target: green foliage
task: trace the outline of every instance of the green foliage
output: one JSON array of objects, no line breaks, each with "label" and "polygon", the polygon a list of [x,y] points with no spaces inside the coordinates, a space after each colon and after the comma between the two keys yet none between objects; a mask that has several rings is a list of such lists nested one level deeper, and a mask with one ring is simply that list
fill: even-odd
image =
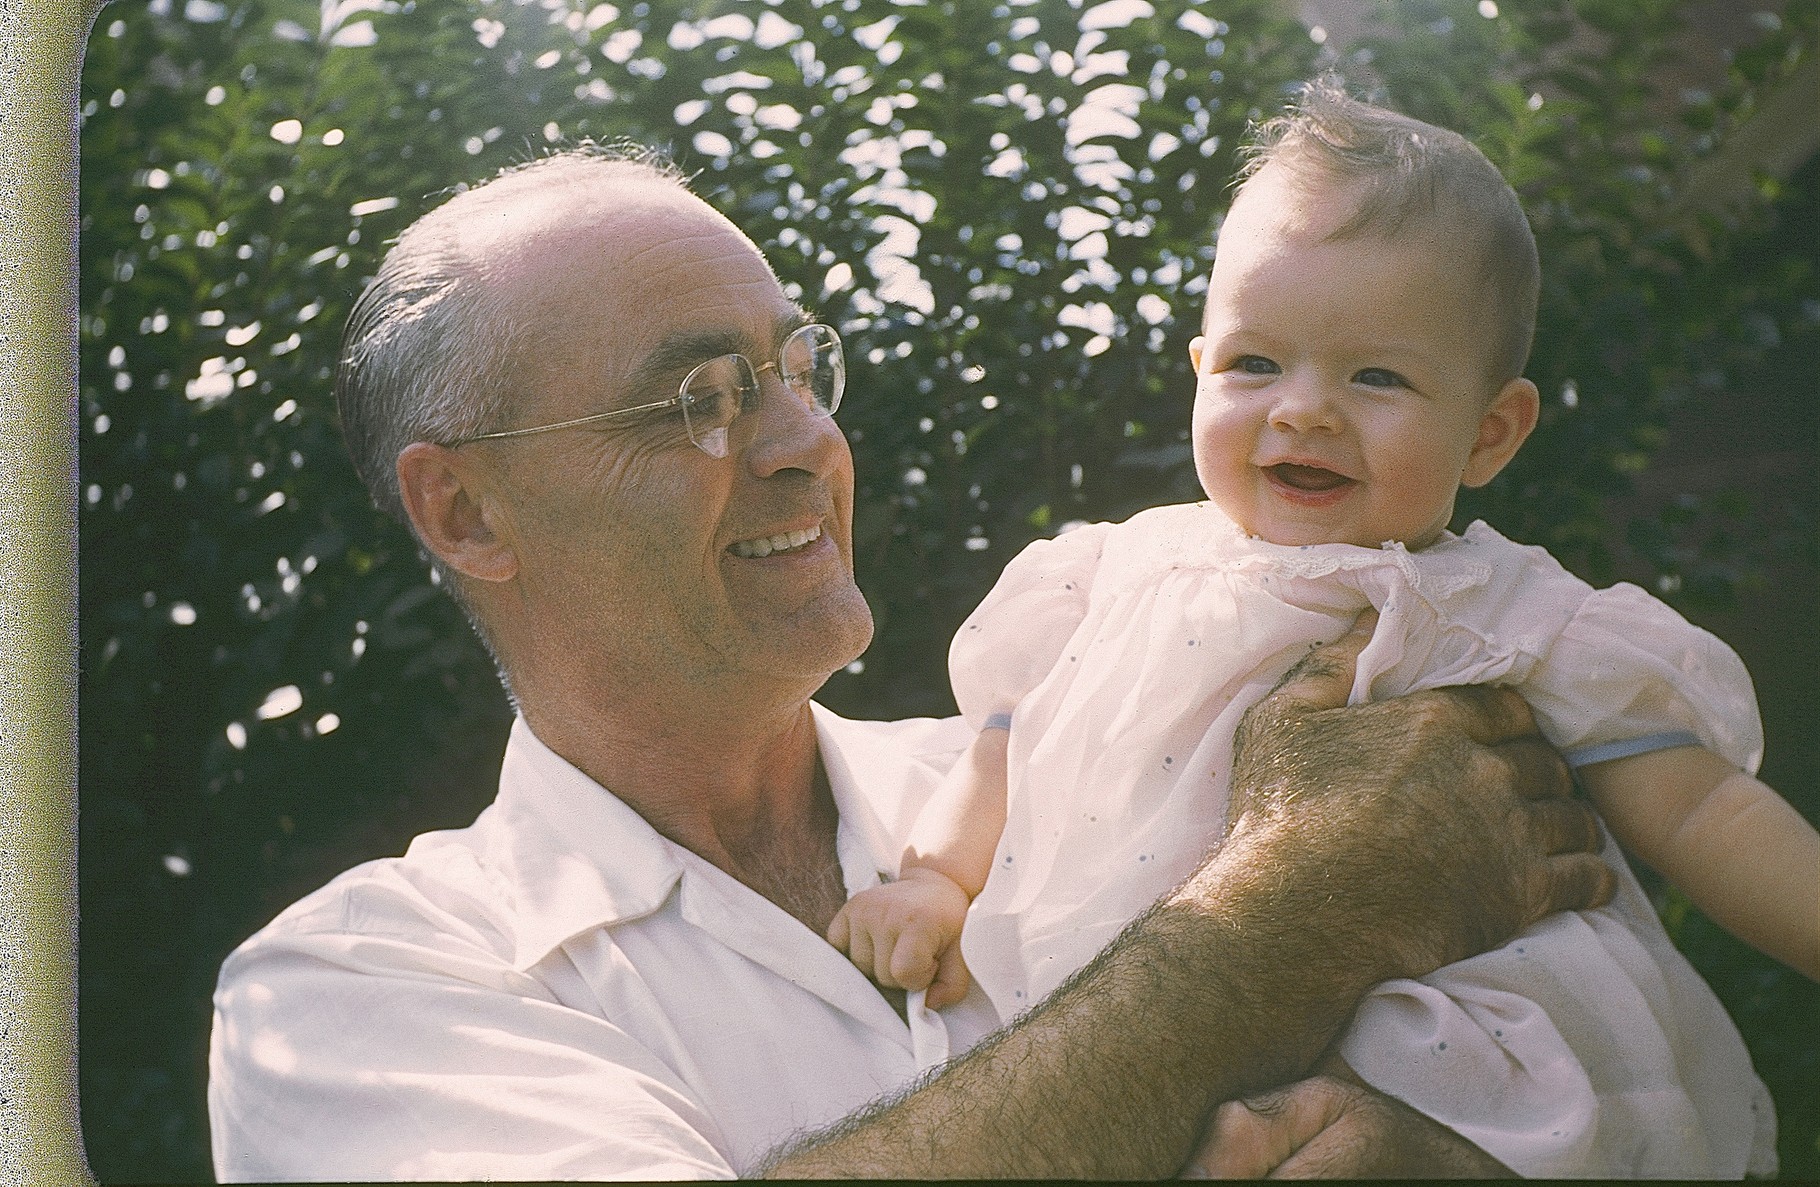
[{"label": "green foliage", "polygon": [[[1678,0],[1616,0],[1594,4],[1547,0],[1512,5],[1495,19],[1471,19],[1446,0],[1381,4],[1392,30],[1365,40],[1351,57],[1370,62],[1399,110],[1470,134],[1519,190],[1536,232],[1544,273],[1536,349],[1527,372],[1544,394],[1543,420],[1530,444],[1490,488],[1462,499],[1461,516],[1484,516],[1517,538],[1545,545],[1597,583],[1613,579],[1613,544],[1598,514],[1601,499],[1626,492],[1662,442],[1665,415],[1683,403],[1718,394],[1786,333],[1811,333],[1814,315],[1800,306],[1817,290],[1813,257],[1782,257],[1779,276],[1765,276],[1747,253],[1764,226],[1761,210],[1739,222],[1683,208],[1680,187],[1693,163],[1716,147],[1714,129],[1735,123],[1764,85],[1784,77],[1814,52],[1816,17],[1808,6],[1789,6],[1789,27],[1753,46],[1738,62],[1749,83],[1735,91],[1686,97],[1667,125],[1659,80],[1685,52]],[[1655,566],[1663,592],[1705,593],[1704,605],[1722,604],[1744,558],[1716,537],[1695,538],[1707,519],[1683,505],[1663,520],[1631,525],[1626,543]]]},{"label": "green foliage", "polygon": [[[200,1092],[208,994],[221,956],[286,902],[354,860],[396,850],[418,829],[463,823],[484,803],[507,712],[485,657],[401,530],[372,510],[339,447],[329,381],[341,324],[386,241],[455,186],[563,142],[624,138],[668,146],[706,194],[763,244],[788,286],[844,332],[857,374],[841,418],[856,451],[858,564],[881,629],[861,668],[835,676],[825,699],[860,716],[946,711],[945,638],[1017,548],[1073,519],[1119,518],[1146,504],[1197,497],[1188,447],[1188,342],[1242,132],[1320,64],[1320,48],[1269,0],[1062,1],[718,0],[657,5],[495,0],[155,0],[104,10],[86,62],[82,138],[82,1081],[91,1157],[104,1179],[201,1179],[207,1170]],[[1550,399],[1543,427],[1519,463],[1468,508],[1602,577],[1617,546],[1599,511],[1657,447],[1668,410],[1711,391],[1771,340],[1812,332],[1813,262],[1754,254],[1763,220],[1713,220],[1687,235],[1676,183],[1817,41],[1807,8],[1737,59],[1731,86],[1663,121],[1649,82],[1669,47],[1677,6],[1664,0],[1540,1],[1488,20],[1459,0],[1386,3],[1387,31],[1341,63],[1407,111],[1466,131],[1507,171],[1529,203],[1545,258],[1544,314],[1532,373]],[[1635,528],[1629,544],[1690,587],[1726,589],[1748,550],[1709,547],[1710,509]]]}]

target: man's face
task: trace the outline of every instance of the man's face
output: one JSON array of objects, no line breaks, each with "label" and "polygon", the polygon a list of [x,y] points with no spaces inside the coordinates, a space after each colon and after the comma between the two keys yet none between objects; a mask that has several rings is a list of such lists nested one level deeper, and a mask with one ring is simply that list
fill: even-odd
[{"label": "man's face", "polygon": [[[517,561],[518,611],[533,634],[520,646],[570,676],[616,688],[703,688],[721,679],[819,681],[860,654],[871,636],[871,615],[851,576],[852,456],[838,427],[783,389],[774,370],[762,373],[760,400],[732,424],[727,457],[712,458],[691,443],[678,410],[464,447],[489,451]],[[682,190],[653,184],[606,204],[574,191],[531,199],[542,208],[509,214],[511,250],[497,272],[505,311],[532,319],[507,429],[549,423],[672,398],[692,366],[735,350],[761,365],[774,359],[782,338],[809,319],[785,294],[756,247],[727,220]]]}]

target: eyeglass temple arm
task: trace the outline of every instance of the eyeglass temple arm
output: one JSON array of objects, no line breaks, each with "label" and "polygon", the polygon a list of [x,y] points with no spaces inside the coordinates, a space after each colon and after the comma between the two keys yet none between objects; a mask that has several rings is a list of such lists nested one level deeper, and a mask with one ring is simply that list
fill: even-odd
[{"label": "eyeglass temple arm", "polygon": [[482,440],[518,437],[608,420],[621,416],[676,406],[680,401],[680,396],[671,399],[590,415],[554,423],[518,429],[485,433],[463,438],[451,443],[451,447]]}]

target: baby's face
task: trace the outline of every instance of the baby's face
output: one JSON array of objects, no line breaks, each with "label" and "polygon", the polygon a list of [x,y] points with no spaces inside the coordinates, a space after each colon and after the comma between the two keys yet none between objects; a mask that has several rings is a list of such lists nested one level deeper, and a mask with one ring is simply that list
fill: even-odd
[{"label": "baby's face", "polygon": [[1418,549],[1434,541],[1450,520],[1458,485],[1482,485],[1500,470],[1535,423],[1535,387],[1522,379],[1498,388],[1487,374],[1489,316],[1472,268],[1435,228],[1406,228],[1389,237],[1369,231],[1335,242],[1325,238],[1354,208],[1349,190],[1307,193],[1273,165],[1260,172],[1241,194],[1222,230],[1209,290],[1205,333],[1192,347],[1198,380],[1193,429],[1197,470],[1206,493],[1248,533],[1278,544],[1348,543],[1372,548],[1392,539]]}]

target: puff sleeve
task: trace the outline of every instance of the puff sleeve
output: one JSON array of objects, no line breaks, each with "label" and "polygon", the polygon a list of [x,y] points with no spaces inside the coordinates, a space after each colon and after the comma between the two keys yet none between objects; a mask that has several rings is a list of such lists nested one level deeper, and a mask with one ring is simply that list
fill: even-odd
[{"label": "puff sleeve", "polygon": [[1762,758],[1763,736],[1750,676],[1739,657],[1718,638],[1686,621],[1670,607],[1633,585],[1623,584],[1592,592],[1521,688],[1551,742],[1580,764],[1620,755],[1609,747],[1643,738],[1681,733],[1747,772],[1755,772]]},{"label": "puff sleeve", "polygon": [[949,666],[954,694],[964,717],[975,730],[982,729],[990,716],[1008,712],[1049,673],[1086,615],[1090,593],[1111,523],[1083,525],[1051,539],[1034,541],[1011,561],[986,597],[962,625],[951,644]]}]

